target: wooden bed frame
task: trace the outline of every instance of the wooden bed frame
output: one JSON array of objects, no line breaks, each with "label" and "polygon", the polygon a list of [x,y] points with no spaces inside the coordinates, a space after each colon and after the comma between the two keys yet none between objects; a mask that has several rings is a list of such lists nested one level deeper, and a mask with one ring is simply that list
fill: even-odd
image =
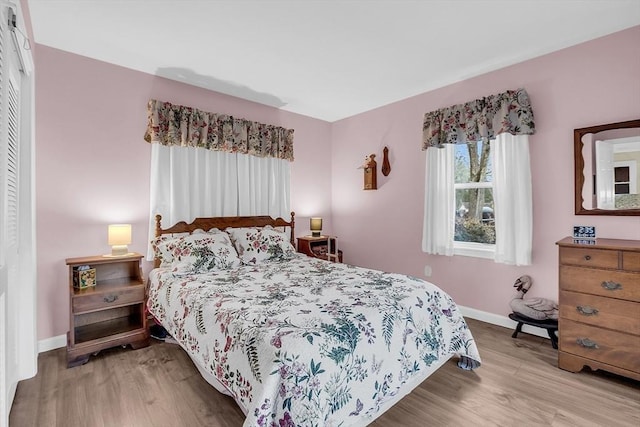
[{"label": "wooden bed frame", "polygon": [[[269,225],[273,227],[290,227],[290,242],[295,248],[295,212],[291,212],[291,220],[288,222],[282,218],[273,218],[269,216],[247,216],[225,217],[206,217],[196,218],[193,222],[189,223],[182,221],[168,228],[163,229],[161,223],[161,215],[155,215],[155,236],[157,237],[163,234],[184,233],[191,233],[196,230],[200,229],[205,231],[213,228],[217,228],[223,230],[228,227],[238,228],[241,227],[263,227]],[[160,259],[154,258],[154,267],[160,267]]]}]

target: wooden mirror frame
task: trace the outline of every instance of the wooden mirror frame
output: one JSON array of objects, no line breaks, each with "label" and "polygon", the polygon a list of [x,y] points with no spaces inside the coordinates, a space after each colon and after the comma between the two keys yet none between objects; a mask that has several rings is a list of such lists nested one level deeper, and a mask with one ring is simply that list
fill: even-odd
[{"label": "wooden mirror frame", "polygon": [[575,181],[575,215],[598,215],[621,216],[640,216],[640,209],[621,209],[617,210],[599,209],[585,209],[583,203],[582,193],[584,185],[584,173],[585,161],[582,155],[583,147],[583,143],[582,139],[585,134],[596,133],[609,130],[640,127],[640,119],[576,129],[574,129],[574,147]]}]

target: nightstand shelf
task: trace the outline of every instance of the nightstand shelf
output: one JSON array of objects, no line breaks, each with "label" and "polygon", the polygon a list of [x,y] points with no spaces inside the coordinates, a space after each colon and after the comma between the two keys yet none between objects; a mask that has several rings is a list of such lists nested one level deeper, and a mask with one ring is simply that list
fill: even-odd
[{"label": "nightstand shelf", "polygon": [[318,237],[310,236],[297,237],[297,248],[298,252],[303,253],[309,256],[321,259],[342,263],[343,259],[342,251],[337,249],[337,238],[333,236],[320,236]]},{"label": "nightstand shelf", "polygon": [[[145,284],[142,277],[141,264],[142,255],[135,254],[119,257],[107,257],[101,256],[74,258],[67,259],[66,263],[69,268],[70,310],[70,329],[67,335],[67,366],[71,367],[86,363],[91,355],[109,347],[131,345],[133,349],[148,346],[149,340],[145,312]],[[87,266],[95,270],[96,285],[85,289],[74,288],[74,270],[80,266]]]},{"label": "nightstand shelf", "polygon": [[139,316],[135,314],[132,315],[93,323],[75,328],[75,339],[76,345],[105,338],[116,339],[120,338],[120,334],[126,334],[136,330],[142,328],[142,324],[139,320]]}]

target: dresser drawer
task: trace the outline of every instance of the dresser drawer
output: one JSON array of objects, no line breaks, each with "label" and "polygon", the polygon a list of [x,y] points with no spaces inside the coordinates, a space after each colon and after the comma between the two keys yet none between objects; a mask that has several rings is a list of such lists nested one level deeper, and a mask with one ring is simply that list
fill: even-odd
[{"label": "dresser drawer", "polygon": [[[631,334],[640,335],[640,303],[604,297],[565,291],[560,291],[560,315],[562,318],[580,322],[595,326],[611,329],[623,331]],[[636,339],[640,340],[640,336]]]},{"label": "dresser drawer", "polygon": [[608,330],[560,318],[559,323],[559,348],[561,352],[565,352],[625,369],[635,372],[640,372],[640,339],[636,336],[630,334]]},{"label": "dresser drawer", "polygon": [[108,292],[97,292],[85,295],[80,295],[73,297],[72,301],[73,307],[73,313],[77,314],[84,312],[129,304],[139,302],[143,302],[144,298],[144,286],[132,286],[131,288],[119,289]]},{"label": "dresser drawer", "polygon": [[623,253],[623,264],[622,268],[626,271],[633,271],[640,272],[640,252],[631,252],[627,251]]},{"label": "dresser drawer", "polygon": [[580,266],[601,268],[616,269],[619,267],[619,251],[614,250],[596,249],[581,248],[565,247],[561,247],[559,251],[559,258],[560,264],[565,265],[567,264]]},{"label": "dresser drawer", "polygon": [[594,269],[590,269],[564,265],[560,265],[559,282],[560,290],[592,294],[597,295],[640,302],[640,273],[613,271]]}]

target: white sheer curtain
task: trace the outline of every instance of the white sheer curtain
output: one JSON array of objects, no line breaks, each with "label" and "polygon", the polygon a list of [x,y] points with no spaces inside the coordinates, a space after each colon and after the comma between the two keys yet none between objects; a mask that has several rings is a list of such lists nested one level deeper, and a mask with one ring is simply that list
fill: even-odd
[{"label": "white sheer curtain", "polygon": [[422,248],[425,253],[447,255],[453,255],[453,251],[455,219],[454,163],[455,146],[451,144],[444,144],[442,148],[429,148],[426,152],[425,201],[425,210],[423,231]]},{"label": "white sheer curtain", "polygon": [[240,195],[238,199],[238,215],[268,215],[274,217],[288,218],[290,214],[289,204],[290,186],[290,161],[271,157],[263,158],[250,155],[237,155],[238,174],[238,191]]},{"label": "white sheer curtain", "polygon": [[[193,147],[165,146],[154,142],[151,146],[150,203],[149,242],[155,235],[155,214],[162,214],[162,225],[167,227],[181,221],[189,222],[197,217],[216,216],[235,216],[268,215],[275,217],[287,218],[290,213],[289,191],[290,187],[290,165],[288,160],[268,157],[262,158],[246,154],[238,154]],[[146,259],[152,260],[153,255],[149,246]]]},{"label": "white sheer curtain", "polygon": [[520,265],[530,265],[532,256],[532,192],[528,135],[512,135],[508,133],[503,133],[496,136],[496,140],[491,140],[493,156],[494,209],[496,230],[495,261],[500,263]]}]

